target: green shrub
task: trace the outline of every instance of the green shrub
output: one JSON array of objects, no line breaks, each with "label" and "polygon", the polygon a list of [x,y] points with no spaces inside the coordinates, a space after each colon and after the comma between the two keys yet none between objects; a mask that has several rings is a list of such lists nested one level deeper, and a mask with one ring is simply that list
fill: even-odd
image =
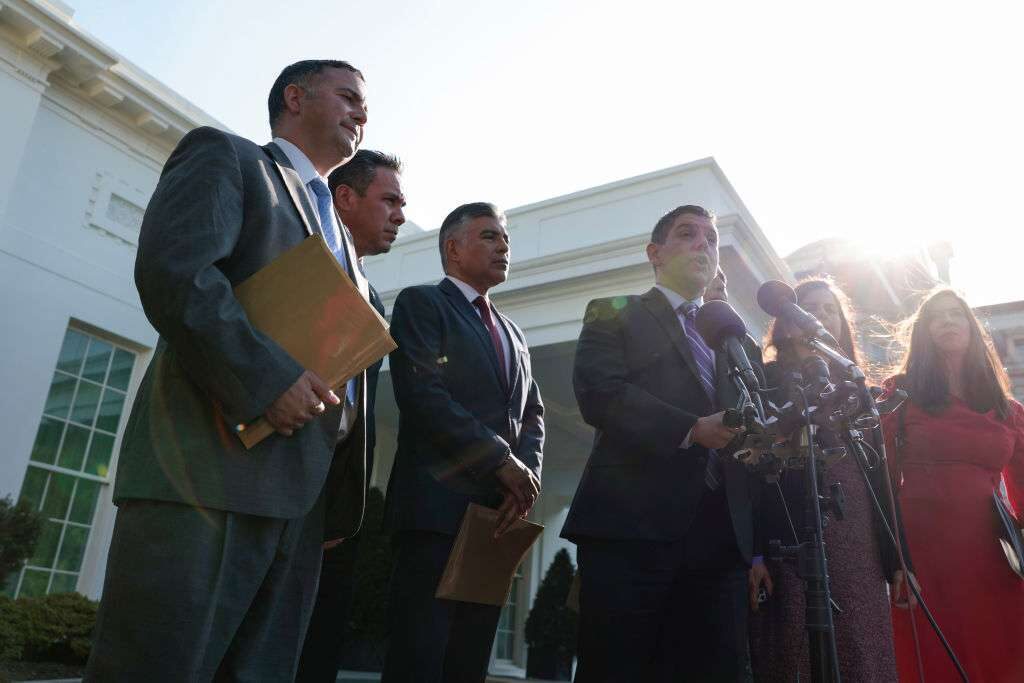
[{"label": "green shrub", "polygon": [[24,615],[16,602],[5,596],[0,596],[0,660],[17,660],[21,658],[24,648],[25,630]]},{"label": "green shrub", "polygon": [[529,647],[528,674],[547,678],[564,680],[575,653],[578,615],[567,607],[566,602],[575,572],[568,552],[563,548],[555,556],[539,587],[531,610],[525,624],[525,640]]},{"label": "green shrub", "polygon": [[33,554],[43,523],[42,517],[35,511],[27,501],[21,501],[13,505],[10,497],[0,499],[0,580],[13,572],[20,569],[24,562]]},{"label": "green shrub", "polygon": [[20,661],[57,662],[68,664],[84,664],[88,658],[97,611],[97,604],[76,593],[67,593],[12,600],[5,598],[0,599],[0,659]]}]

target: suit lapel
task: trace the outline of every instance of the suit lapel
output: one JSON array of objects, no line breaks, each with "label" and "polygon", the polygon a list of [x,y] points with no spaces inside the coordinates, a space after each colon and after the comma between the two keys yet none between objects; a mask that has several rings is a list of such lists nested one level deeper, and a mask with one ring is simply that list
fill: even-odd
[{"label": "suit lapel", "polygon": [[263,147],[273,161],[280,177],[303,223],[308,235],[318,234],[318,230],[313,229],[313,225],[319,225],[316,211],[309,200],[308,194],[298,174],[292,167],[287,157],[277,144],[272,142]]},{"label": "suit lapel", "polygon": [[700,383],[700,376],[698,367],[694,358],[692,349],[677,315],[664,296],[657,288],[653,288],[640,297],[642,301],[666,333],[674,346],[680,354],[696,380]]},{"label": "suit lapel", "polygon": [[500,387],[504,385],[498,372],[498,359],[489,332],[474,308],[456,285],[446,277],[437,285],[446,295],[458,313],[464,318],[466,322],[476,333],[483,348],[490,358],[492,367],[495,372],[495,380],[499,382]]},{"label": "suit lapel", "polygon": [[520,369],[522,366],[521,358],[522,359],[523,348],[517,335],[512,332],[513,326],[510,320],[501,313],[494,309],[497,314],[498,320],[504,331],[506,339],[508,340],[510,360],[508,378],[509,396],[514,396],[520,381],[522,379]]}]

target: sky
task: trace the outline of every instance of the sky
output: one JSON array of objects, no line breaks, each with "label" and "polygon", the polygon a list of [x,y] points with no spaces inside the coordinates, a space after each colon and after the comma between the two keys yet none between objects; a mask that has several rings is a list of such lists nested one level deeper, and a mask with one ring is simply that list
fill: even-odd
[{"label": "sky", "polygon": [[819,237],[846,236],[878,258],[943,239],[954,245],[953,282],[974,306],[1024,298],[1024,222],[1015,204],[1024,182],[1024,40],[1020,39],[1021,12],[1016,3],[880,2],[689,2],[516,0],[327,2],[247,0],[70,0],[79,26],[244,137],[267,141],[266,94],[283,65],[305,58],[342,58],[358,66],[367,78],[369,118],[363,146],[396,153],[404,160],[408,218],[426,228],[436,228],[449,210],[466,201],[488,200],[507,209],[713,155],[781,257]]}]

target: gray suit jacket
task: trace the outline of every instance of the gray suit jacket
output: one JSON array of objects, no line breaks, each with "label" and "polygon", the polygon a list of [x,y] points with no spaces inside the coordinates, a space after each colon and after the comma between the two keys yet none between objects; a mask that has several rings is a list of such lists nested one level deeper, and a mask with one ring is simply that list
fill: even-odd
[{"label": "gray suit jacket", "polygon": [[[162,500],[275,518],[297,518],[310,511],[327,482],[327,538],[352,535],[361,523],[364,501],[365,457],[365,399],[361,390],[355,433],[358,447],[334,450],[341,412],[334,407],[287,438],[274,434],[249,451],[238,441],[233,426],[258,418],[303,373],[303,368],[272,340],[253,328],[233,293],[233,287],[313,233],[318,217],[296,172],[277,145],[262,146],[212,128],[198,128],[185,136],[167,161],[142,223],[135,276],[145,314],[161,336],[133,406],[123,439],[114,493],[115,503],[128,499]],[[356,272],[357,283],[365,293],[366,281]]]}]

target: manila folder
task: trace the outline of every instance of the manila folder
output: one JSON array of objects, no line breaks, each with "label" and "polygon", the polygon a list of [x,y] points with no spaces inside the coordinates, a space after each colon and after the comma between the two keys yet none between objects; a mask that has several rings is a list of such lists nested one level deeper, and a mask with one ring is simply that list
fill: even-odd
[{"label": "manila folder", "polygon": [[[342,267],[330,252],[320,235],[313,235],[284,253],[234,288],[234,293],[254,327],[275,341],[303,367],[314,372],[335,390],[342,389],[349,380],[397,347],[388,332],[388,324],[363,297]],[[262,417],[237,432],[247,448],[251,448],[275,431]]]},{"label": "manila folder", "polygon": [[497,539],[493,536],[497,521],[497,510],[470,502],[463,519],[443,574],[434,597],[452,600],[502,606],[507,600],[516,569],[543,529],[542,525],[517,519],[503,536]]}]

